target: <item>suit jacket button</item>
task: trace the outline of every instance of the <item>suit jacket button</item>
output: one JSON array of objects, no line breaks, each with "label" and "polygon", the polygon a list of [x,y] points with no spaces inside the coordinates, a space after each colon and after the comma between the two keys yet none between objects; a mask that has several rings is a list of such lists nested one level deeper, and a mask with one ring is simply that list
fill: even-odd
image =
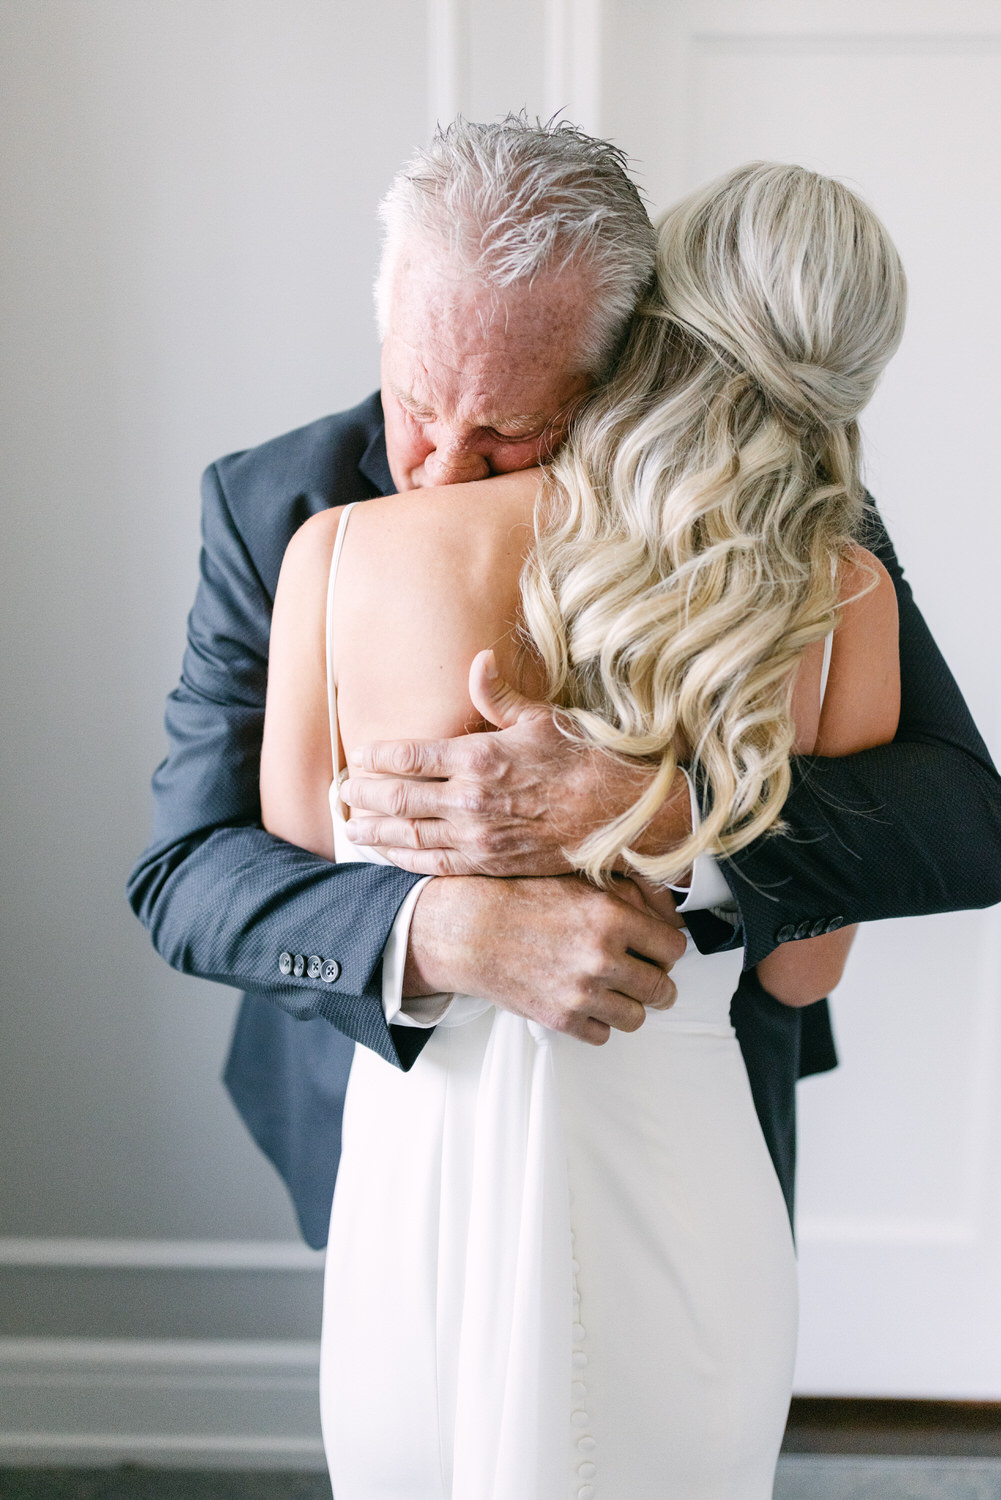
[{"label": "suit jacket button", "polygon": [[793,940],[796,935],[796,928],[791,924],[787,924],[780,928],[775,934],[776,942],[780,944]]},{"label": "suit jacket button", "polygon": [[811,925],[809,921],[803,921],[795,928],[795,940],[802,940],[810,936],[811,932]]},{"label": "suit jacket button", "polygon": [[333,983],[339,978],[341,971],[340,966],[335,960],[327,959],[322,964],[320,971],[320,976],[323,981],[327,983]]},{"label": "suit jacket button", "polygon": [[825,932],[830,933],[836,931],[844,925],[844,917],[841,915],[836,915],[830,919],[826,925]]},{"label": "suit jacket button", "polygon": [[319,956],[313,955],[308,958],[306,969],[307,977],[314,979],[319,977],[321,972],[322,961]]},{"label": "suit jacket button", "polygon": [[810,933],[810,937],[818,937],[827,932],[827,922],[823,919],[819,919],[811,926]]},{"label": "suit jacket button", "polygon": [[303,976],[305,969],[305,957],[302,955],[295,955],[293,966],[293,975],[298,978]]},{"label": "suit jacket button", "polygon": [[282,952],[279,957],[278,964],[280,972],[284,975],[288,975],[292,972],[293,964],[293,956],[288,952]]}]

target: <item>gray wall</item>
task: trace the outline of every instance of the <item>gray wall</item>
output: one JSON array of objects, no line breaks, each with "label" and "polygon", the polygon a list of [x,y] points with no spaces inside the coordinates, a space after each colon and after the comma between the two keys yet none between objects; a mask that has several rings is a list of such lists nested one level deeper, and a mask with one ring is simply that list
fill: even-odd
[{"label": "gray wall", "polygon": [[[873,473],[926,610],[995,749],[1000,745],[997,688],[980,619],[996,565],[997,513],[993,450],[996,203],[971,144],[996,141],[998,10],[984,0],[816,0],[370,0],[0,0],[0,150],[4,446],[0,973],[0,1458],[320,1463],[315,1387],[320,1267],[300,1245],[284,1191],[239,1124],[219,1081],[236,999],[227,989],[176,976],[158,960],[124,902],[125,875],[149,835],[148,777],[162,753],[162,701],[176,680],[198,559],[198,473],[213,458],[360,399],[378,379],[369,290],[376,248],[373,208],[394,168],[437,115],[556,110],[620,140],[655,206],[745,154],[793,158],[855,177],[900,237],[915,293],[911,331],[871,419]],[[900,1085],[896,1121],[923,1121],[938,1141],[977,1093],[959,1062],[944,1093],[939,1017],[982,1060],[994,1057],[999,928],[941,922],[867,937],[839,999],[847,1069],[803,1092],[804,1308],[817,1390],[903,1390],[894,1370],[877,1387],[841,1312],[809,1334],[818,1310],[862,1306],[848,1271],[863,1243],[884,1257],[865,1284],[905,1286],[916,1308],[940,1307],[945,1283],[1001,1305],[997,1253],[984,1254],[984,1287],[957,1263],[902,1275],[941,1239],[937,1211],[874,1224],[857,1186],[898,1182],[900,1162],[934,1208],[933,1154],[868,1125],[892,1075]],[[993,1366],[974,1390],[966,1381],[967,1324],[948,1313],[956,1372],[938,1387],[939,1346],[913,1394],[997,1394]],[[946,1165],[957,1182],[969,1155],[994,1172],[998,1152],[974,1121]],[[887,1039],[906,967],[908,1058]],[[992,1081],[976,1118],[1001,1117]],[[944,494],[951,522],[944,538],[937,523]],[[922,1316],[896,1316],[896,1327],[923,1328]]]},{"label": "gray wall", "polygon": [[474,101],[480,116],[525,103],[546,110],[543,52],[549,46],[549,89],[563,90],[564,35],[532,0],[510,0],[499,27],[489,8],[403,0],[0,0],[4,461],[2,577],[2,902],[0,914],[0,1457],[161,1457],[319,1463],[314,1363],[320,1292],[319,1261],[301,1246],[284,1190],[245,1132],[219,1082],[236,1002],[233,991],[175,975],[157,958],[124,902],[125,875],[149,836],[149,774],[163,753],[162,702],[176,680],[198,560],[198,475],[210,460],[357,401],[377,384],[378,363],[369,292],[377,245],[374,208],[394,169],[435,119]]},{"label": "gray wall", "polygon": [[[426,129],[424,12],[405,0],[369,7],[301,0],[287,7],[268,0],[9,0],[0,9],[4,148],[3,341],[6,444],[3,539],[3,841],[0,1233],[3,1237],[282,1242],[296,1235],[284,1191],[243,1130],[218,1081],[234,1008],[234,992],[177,976],[157,959],[123,901],[125,873],[148,837],[148,778],[163,750],[162,701],[176,680],[198,559],[198,473],[210,459],[357,400],[378,382],[368,287],[376,245],[373,206],[396,164]],[[0,1333],[314,1335],[317,1275],[273,1272],[266,1298],[238,1273],[0,1268]]]}]

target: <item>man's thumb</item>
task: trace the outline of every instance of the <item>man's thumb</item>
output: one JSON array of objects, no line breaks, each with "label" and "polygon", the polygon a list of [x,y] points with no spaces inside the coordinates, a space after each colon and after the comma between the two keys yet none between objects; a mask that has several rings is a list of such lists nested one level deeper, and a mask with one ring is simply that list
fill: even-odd
[{"label": "man's thumb", "polygon": [[528,715],[549,714],[550,706],[532,701],[509,684],[498,672],[495,655],[491,649],[478,652],[471,665],[469,676],[469,695],[474,706],[486,721],[501,729],[510,728]]}]

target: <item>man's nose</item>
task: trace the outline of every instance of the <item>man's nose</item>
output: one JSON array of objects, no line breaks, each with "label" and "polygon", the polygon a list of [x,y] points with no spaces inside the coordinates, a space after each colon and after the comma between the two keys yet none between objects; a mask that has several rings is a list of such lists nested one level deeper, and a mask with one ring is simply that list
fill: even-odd
[{"label": "man's nose", "polygon": [[424,471],[427,481],[433,485],[446,485],[477,480],[489,476],[490,468],[486,456],[460,443],[452,442],[438,445],[424,460]]}]

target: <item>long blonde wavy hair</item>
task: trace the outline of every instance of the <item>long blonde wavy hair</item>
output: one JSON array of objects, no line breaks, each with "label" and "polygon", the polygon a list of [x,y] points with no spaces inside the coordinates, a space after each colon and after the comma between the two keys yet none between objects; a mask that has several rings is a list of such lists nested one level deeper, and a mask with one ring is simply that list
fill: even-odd
[{"label": "long blonde wavy hair", "polygon": [[[803,650],[834,627],[838,612],[838,565],[865,514],[857,420],[902,335],[907,287],[897,252],[877,216],[846,186],[798,166],[752,162],[680,201],[660,222],[656,287],[638,312],[615,377],[589,400],[551,471],[536,513],[536,544],[522,577],[524,619],[567,733],[655,771],[635,805],[569,852],[576,866],[601,883],[617,857],[654,882],[674,881],[703,851],[728,856],[777,825],[790,784],[793,682]],[[644,856],[632,847],[671,790],[680,758],[693,768],[704,807],[699,830],[666,855]]]}]

